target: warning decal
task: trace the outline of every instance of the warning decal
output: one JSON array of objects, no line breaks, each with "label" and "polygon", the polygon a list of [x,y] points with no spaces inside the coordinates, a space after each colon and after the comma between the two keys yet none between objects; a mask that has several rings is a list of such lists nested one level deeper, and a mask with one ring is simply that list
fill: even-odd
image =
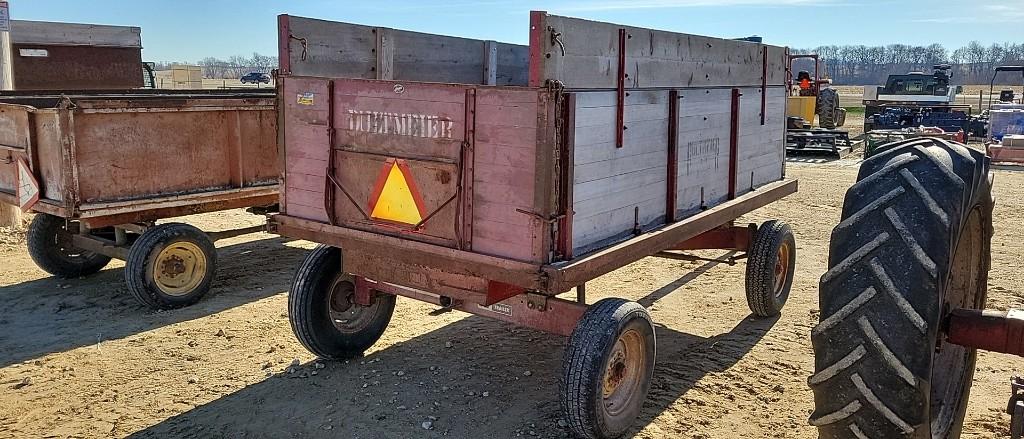
[{"label": "warning decal", "polygon": [[416,186],[407,164],[404,160],[388,159],[384,164],[370,198],[370,218],[412,225],[416,225],[422,222],[426,214],[421,195]]},{"label": "warning decal", "polygon": [[24,211],[28,211],[39,199],[40,195],[39,184],[24,159],[20,159],[17,163],[17,192],[19,207]]}]

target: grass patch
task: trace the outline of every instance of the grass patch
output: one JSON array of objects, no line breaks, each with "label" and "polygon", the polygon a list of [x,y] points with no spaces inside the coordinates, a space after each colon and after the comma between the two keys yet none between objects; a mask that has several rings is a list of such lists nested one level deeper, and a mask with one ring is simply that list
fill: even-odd
[{"label": "grass patch", "polygon": [[846,109],[848,115],[864,115],[865,111],[865,107],[861,106],[851,106],[849,107],[844,107],[842,108]]}]

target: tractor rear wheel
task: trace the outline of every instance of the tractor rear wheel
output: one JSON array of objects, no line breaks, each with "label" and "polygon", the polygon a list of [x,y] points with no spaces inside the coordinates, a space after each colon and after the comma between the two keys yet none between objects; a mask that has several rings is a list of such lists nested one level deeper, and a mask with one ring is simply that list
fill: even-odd
[{"label": "tractor rear wheel", "polygon": [[976,359],[975,350],[946,343],[942,325],[952,308],[984,308],[990,250],[992,201],[988,159],[983,153],[955,143],[932,139],[918,139],[887,145],[862,165],[857,183],[847,191],[841,222],[833,231],[827,272],[822,276],[820,286],[820,323],[810,332],[815,354],[815,373],[809,379],[817,407],[810,419],[822,439],[901,438],[955,439],[960,435]]}]

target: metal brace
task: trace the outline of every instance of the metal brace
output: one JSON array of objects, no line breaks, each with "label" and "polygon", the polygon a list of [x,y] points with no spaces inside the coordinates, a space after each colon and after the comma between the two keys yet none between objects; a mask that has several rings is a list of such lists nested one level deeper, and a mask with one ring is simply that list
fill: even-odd
[{"label": "metal brace", "polygon": [[550,298],[549,296],[539,294],[531,293],[525,293],[527,297],[527,307],[528,309],[540,312],[545,312],[549,310],[548,304],[547,303]]}]

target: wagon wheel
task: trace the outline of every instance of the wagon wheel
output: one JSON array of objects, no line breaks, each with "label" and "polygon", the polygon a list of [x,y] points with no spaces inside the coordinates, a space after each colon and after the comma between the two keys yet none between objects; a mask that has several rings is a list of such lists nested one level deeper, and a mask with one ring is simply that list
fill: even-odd
[{"label": "wagon wheel", "polygon": [[821,322],[811,332],[815,356],[815,374],[808,379],[815,396],[816,410],[810,419],[822,439],[875,437],[956,438],[960,435],[976,359],[975,350],[946,343],[942,327],[951,309],[984,307],[990,251],[992,199],[988,160],[982,153],[954,143],[933,139],[918,139],[881,146],[875,156],[863,163],[857,183],[847,193],[841,223],[833,230],[829,263],[820,285]]},{"label": "wagon wheel", "polygon": [[608,298],[597,302],[587,310],[572,333],[566,348],[560,385],[562,410],[572,430],[581,438],[617,438],[628,430],[639,414],[649,389],[654,370],[656,345],[654,330],[649,314],[640,304],[622,299]]},{"label": "wagon wheel", "polygon": [[75,247],[72,243],[73,232],[69,230],[69,221],[62,218],[46,214],[36,214],[29,226],[27,233],[27,244],[29,253],[34,262],[43,270],[55,276],[66,278],[84,276],[98,272],[110,262],[111,258],[102,254],[86,251]]},{"label": "wagon wheel", "polygon": [[378,341],[389,324],[395,307],[396,297],[392,295],[381,295],[375,298],[371,306],[362,306],[354,303],[355,286],[353,277],[343,271],[341,249],[321,245],[310,252],[297,273],[289,297],[289,319],[294,333],[301,343],[311,352],[325,359],[344,359],[358,356]]},{"label": "wagon wheel", "polygon": [[125,276],[129,291],[143,304],[155,309],[175,309],[193,304],[201,299],[211,288],[215,273],[217,256],[214,244],[204,232],[190,225],[177,223],[169,223],[156,226],[144,232],[131,247],[125,269]]},{"label": "wagon wheel", "polygon": [[746,295],[748,306],[755,315],[762,317],[771,317],[779,314],[788,299],[792,285],[796,259],[796,249],[795,238],[789,226],[782,221],[772,220],[761,225],[756,232],[748,254],[745,282]]}]

